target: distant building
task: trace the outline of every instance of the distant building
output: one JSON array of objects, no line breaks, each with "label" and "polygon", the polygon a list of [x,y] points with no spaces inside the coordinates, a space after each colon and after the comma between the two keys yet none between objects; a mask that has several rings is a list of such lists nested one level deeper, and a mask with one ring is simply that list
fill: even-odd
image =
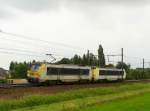
[{"label": "distant building", "polygon": [[9,73],[8,70],[6,70],[2,68],[0,68],[0,79],[4,79],[8,74]]}]

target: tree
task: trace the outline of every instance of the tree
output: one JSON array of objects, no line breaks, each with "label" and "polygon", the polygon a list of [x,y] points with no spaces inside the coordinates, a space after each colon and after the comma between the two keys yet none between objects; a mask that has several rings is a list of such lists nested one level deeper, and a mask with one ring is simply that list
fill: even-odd
[{"label": "tree", "polygon": [[96,58],[93,53],[90,53],[89,56],[89,65],[91,66],[95,66],[97,62],[96,63]]},{"label": "tree", "polygon": [[73,58],[72,57],[73,64],[78,65],[82,64],[81,63],[81,57],[76,54],[75,54]]},{"label": "tree", "polygon": [[26,78],[27,76],[27,70],[30,68],[31,64],[32,63],[28,63],[24,62],[23,63],[11,62],[10,65],[9,69],[11,74],[11,77],[14,78]]},{"label": "tree", "polygon": [[105,58],[102,45],[99,45],[98,54],[98,65],[101,67],[105,67]]},{"label": "tree", "polygon": [[9,67],[9,70],[13,70],[15,65],[15,64],[12,60]]},{"label": "tree", "polygon": [[86,64],[89,65],[90,65],[89,63],[90,59],[89,61],[90,57],[90,54],[88,49],[87,53],[87,57]]},{"label": "tree", "polygon": [[82,64],[83,66],[87,65],[86,62],[87,59],[85,54],[83,54],[82,60]]},{"label": "tree", "polygon": [[130,65],[125,63],[122,64],[122,62],[118,62],[116,66],[116,68],[121,69],[122,68],[126,70],[126,72],[128,72],[130,68]]},{"label": "tree", "polygon": [[92,59],[92,64],[90,65],[94,66],[97,66],[98,61],[96,57],[95,58],[94,54],[91,53],[92,57],[91,55]]},{"label": "tree", "polygon": [[15,78],[26,78],[27,76],[27,70],[29,69],[28,65],[23,63],[20,63],[16,65],[15,70]]},{"label": "tree", "polygon": [[105,67],[109,68],[113,68],[116,67],[112,64],[107,64],[109,65],[105,65]]},{"label": "tree", "polygon": [[62,58],[61,60],[56,63],[60,64],[71,64],[73,62],[68,58]]}]

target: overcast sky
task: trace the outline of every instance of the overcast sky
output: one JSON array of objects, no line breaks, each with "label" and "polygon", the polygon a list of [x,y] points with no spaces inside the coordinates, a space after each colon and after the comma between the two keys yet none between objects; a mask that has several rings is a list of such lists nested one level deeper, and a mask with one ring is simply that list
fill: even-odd
[{"label": "overcast sky", "polygon": [[[125,58],[126,62],[130,63],[135,66],[139,67],[142,60],[140,59],[145,58],[149,63],[150,53],[150,43],[150,4],[149,0],[0,0],[0,30],[11,33],[27,36],[27,39],[25,39],[5,34],[0,33],[0,48],[10,49],[8,50],[4,50],[0,49],[0,66],[8,69],[10,61],[29,61],[34,59],[41,60],[50,60],[43,55],[46,53],[51,53],[55,54],[58,59],[65,56],[70,57],[76,53],[81,54],[86,52],[86,49],[90,49],[95,55],[99,44],[102,44],[106,55],[109,54],[120,54],[121,48],[124,48]],[[22,53],[22,55],[18,55],[22,52],[9,53],[11,48],[15,49],[35,52],[37,53]],[[45,42],[29,40],[28,41],[29,37],[49,41],[51,42],[49,44]],[[111,60],[117,61],[121,58],[111,58]],[[28,55],[38,55],[36,56],[26,56]]]}]

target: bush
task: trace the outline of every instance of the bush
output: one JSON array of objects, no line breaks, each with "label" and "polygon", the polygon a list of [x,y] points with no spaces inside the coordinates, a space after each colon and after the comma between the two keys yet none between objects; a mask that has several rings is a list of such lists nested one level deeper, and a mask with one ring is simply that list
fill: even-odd
[{"label": "bush", "polygon": [[0,83],[7,83],[7,80],[5,79],[0,79]]},{"label": "bush", "polygon": [[145,70],[144,74],[143,71],[144,70],[138,69],[130,69],[127,73],[127,79],[133,80],[134,79],[138,80],[141,79],[150,79],[150,70]]}]

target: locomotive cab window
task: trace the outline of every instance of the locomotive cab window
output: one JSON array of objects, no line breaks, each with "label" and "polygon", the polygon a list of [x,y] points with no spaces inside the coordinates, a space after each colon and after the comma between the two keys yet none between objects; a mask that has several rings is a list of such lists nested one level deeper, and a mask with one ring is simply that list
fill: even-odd
[{"label": "locomotive cab window", "polygon": [[60,74],[65,75],[70,75],[68,74],[75,75],[79,75],[80,73],[80,69],[76,69],[68,68],[63,68],[60,70]]},{"label": "locomotive cab window", "polygon": [[104,70],[100,70],[99,73],[101,75],[106,75],[106,71]]},{"label": "locomotive cab window", "polygon": [[57,68],[47,68],[47,75],[57,75],[58,74],[58,70],[60,69]]},{"label": "locomotive cab window", "polygon": [[37,71],[40,66],[38,65],[32,65],[31,69],[35,71]]},{"label": "locomotive cab window", "polygon": [[80,72],[81,75],[88,75],[89,73],[89,69],[81,69]]},{"label": "locomotive cab window", "polygon": [[123,71],[110,70],[100,70],[99,73],[99,75],[123,75],[124,74]]}]

